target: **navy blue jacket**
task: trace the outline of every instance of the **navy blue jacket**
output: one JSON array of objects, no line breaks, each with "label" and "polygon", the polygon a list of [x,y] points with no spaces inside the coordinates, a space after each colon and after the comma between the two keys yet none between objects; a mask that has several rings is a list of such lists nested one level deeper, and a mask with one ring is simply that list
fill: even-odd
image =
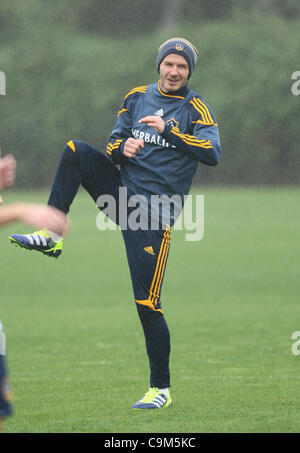
[{"label": "navy blue jacket", "polygon": [[[189,191],[199,162],[208,165],[216,165],[220,159],[221,149],[218,128],[214,114],[209,105],[195,92],[186,86],[174,94],[163,94],[159,82],[146,86],[140,86],[133,89],[126,95],[120,109],[107,146],[107,154],[114,164],[120,164],[121,177],[122,185],[127,187],[129,195],[138,194],[145,195],[148,199],[152,194],[159,195],[165,194],[169,196],[177,194],[183,198]],[[164,132],[160,134],[153,128],[137,122],[143,117],[149,115],[158,115],[162,117],[166,124]],[[134,158],[128,158],[123,155],[124,145],[129,137],[144,140],[144,147],[139,150]]]}]

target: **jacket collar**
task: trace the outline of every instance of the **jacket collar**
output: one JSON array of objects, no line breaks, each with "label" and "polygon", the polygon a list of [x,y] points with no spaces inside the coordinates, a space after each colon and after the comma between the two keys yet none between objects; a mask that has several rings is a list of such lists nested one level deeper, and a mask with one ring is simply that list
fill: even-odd
[{"label": "jacket collar", "polygon": [[157,86],[157,88],[159,92],[161,95],[166,97],[173,98],[185,99],[186,96],[189,90],[189,89],[186,85],[179,90],[173,93],[168,94],[163,92],[160,86],[160,81],[158,81]]}]

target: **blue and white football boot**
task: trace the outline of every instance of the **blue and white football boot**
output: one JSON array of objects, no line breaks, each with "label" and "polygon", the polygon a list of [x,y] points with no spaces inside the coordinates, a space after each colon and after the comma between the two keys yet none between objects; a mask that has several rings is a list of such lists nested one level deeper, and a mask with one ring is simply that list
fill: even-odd
[{"label": "blue and white football boot", "polygon": [[63,244],[63,238],[58,242],[54,241],[47,230],[48,229],[44,229],[30,234],[22,234],[24,235],[17,234],[13,234],[9,236],[10,242],[16,246],[29,250],[34,250],[42,253],[50,257],[58,258],[62,252]]},{"label": "blue and white football boot", "polygon": [[151,387],[153,388],[149,388],[148,392],[144,395],[145,396],[131,407],[134,409],[151,409],[166,408],[172,406],[173,403],[169,392],[168,396],[167,396],[157,388],[155,387]]}]

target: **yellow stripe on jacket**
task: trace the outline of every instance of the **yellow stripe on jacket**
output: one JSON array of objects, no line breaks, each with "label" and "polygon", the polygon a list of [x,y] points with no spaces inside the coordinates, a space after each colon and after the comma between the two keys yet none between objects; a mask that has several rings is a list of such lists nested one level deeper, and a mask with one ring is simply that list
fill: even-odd
[{"label": "yellow stripe on jacket", "polygon": [[198,139],[194,136],[187,134],[182,134],[177,127],[172,127],[171,132],[172,133],[180,138],[186,143],[189,145],[203,148],[212,149],[211,141],[209,140],[200,140]]}]

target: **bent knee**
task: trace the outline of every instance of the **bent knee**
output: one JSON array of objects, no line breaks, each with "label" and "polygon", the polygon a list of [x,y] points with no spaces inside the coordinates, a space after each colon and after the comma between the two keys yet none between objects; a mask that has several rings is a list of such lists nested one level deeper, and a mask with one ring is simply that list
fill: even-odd
[{"label": "bent knee", "polygon": [[72,139],[68,141],[66,145],[66,149],[70,149],[75,153],[80,152],[89,153],[97,151],[98,152],[95,148],[94,150],[93,147],[84,142],[79,140]]},{"label": "bent knee", "polygon": [[74,152],[76,151],[75,140],[71,140],[67,142],[67,146]]}]

